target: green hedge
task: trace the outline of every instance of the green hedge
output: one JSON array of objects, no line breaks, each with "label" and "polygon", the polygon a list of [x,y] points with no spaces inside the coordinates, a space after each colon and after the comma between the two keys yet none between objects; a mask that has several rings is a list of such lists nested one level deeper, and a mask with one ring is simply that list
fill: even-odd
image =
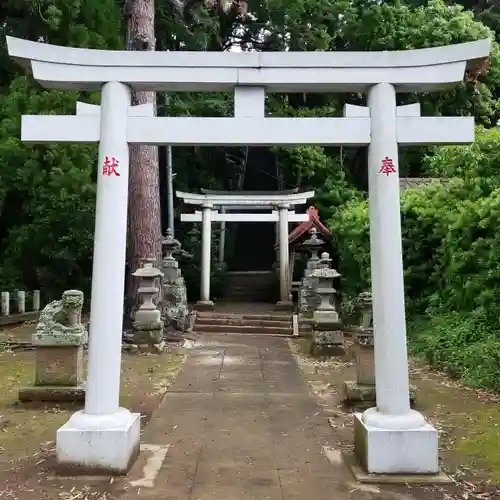
[{"label": "green hedge", "polygon": [[[419,327],[410,329],[415,333],[410,337],[417,352],[424,354],[429,362],[475,385],[500,389],[500,375],[498,359],[500,333],[500,129],[486,130],[479,129],[476,143],[472,146],[439,148],[425,159],[425,167],[431,176],[448,178],[449,183],[435,183],[403,192],[401,202],[402,230],[406,293],[409,316]],[[340,260],[340,271],[344,278],[343,292],[349,298],[370,286],[369,233],[367,200],[346,203],[330,220],[330,227],[335,237]]]}]

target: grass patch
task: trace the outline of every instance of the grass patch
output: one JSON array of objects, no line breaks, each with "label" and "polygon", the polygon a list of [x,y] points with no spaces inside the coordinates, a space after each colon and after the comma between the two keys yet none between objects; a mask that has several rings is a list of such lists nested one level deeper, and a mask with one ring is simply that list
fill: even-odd
[{"label": "grass patch", "polygon": [[[56,429],[66,422],[72,413],[77,410],[79,406],[64,404],[18,404],[18,392],[21,387],[31,385],[34,379],[35,365],[35,351],[25,351],[23,352],[0,352],[0,414],[7,420],[7,424],[0,432],[0,468],[5,469],[11,468],[14,461],[36,454],[44,443],[55,441]],[[120,404],[131,410],[145,415],[147,419],[157,407],[163,394],[175,378],[181,367],[184,356],[174,352],[158,355],[122,355],[122,363]]]}]

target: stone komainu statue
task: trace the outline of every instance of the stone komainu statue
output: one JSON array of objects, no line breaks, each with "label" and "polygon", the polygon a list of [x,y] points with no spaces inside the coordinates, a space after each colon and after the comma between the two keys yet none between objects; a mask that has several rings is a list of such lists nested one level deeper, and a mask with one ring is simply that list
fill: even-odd
[{"label": "stone komainu statue", "polygon": [[33,337],[43,339],[51,337],[56,341],[59,337],[67,338],[69,336],[76,336],[80,337],[84,336],[86,341],[88,335],[85,327],[81,322],[81,315],[84,302],[84,293],[78,290],[67,290],[62,295],[61,300],[55,300],[48,304],[42,311]]}]

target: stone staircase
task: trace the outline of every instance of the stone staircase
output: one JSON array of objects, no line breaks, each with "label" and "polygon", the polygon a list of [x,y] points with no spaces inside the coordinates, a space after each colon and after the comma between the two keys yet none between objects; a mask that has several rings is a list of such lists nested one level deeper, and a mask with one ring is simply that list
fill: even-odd
[{"label": "stone staircase", "polygon": [[277,277],[275,271],[229,271],[226,276],[226,281],[223,301],[242,302],[270,302],[278,300],[276,296],[277,286]]},{"label": "stone staircase", "polygon": [[195,334],[200,335],[209,333],[228,334],[249,334],[283,336],[289,336],[293,335],[292,314],[278,313],[273,312],[264,314],[250,313],[234,313],[198,311],[195,324]]}]

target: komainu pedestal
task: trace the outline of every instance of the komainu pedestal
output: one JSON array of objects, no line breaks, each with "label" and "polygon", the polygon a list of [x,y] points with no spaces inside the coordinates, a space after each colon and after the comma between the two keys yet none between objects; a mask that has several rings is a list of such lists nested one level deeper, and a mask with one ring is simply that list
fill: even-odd
[{"label": "komainu pedestal", "polygon": [[[371,407],[376,405],[375,365],[374,356],[374,344],[372,310],[372,296],[370,292],[362,292],[357,299],[357,304],[361,312],[361,323],[355,332],[354,339],[355,340],[354,349],[356,369],[356,381],[345,381],[343,388],[344,401],[348,404]],[[410,386],[410,401],[413,402],[416,396],[416,386]]]},{"label": "komainu pedestal", "polygon": [[35,376],[35,381],[33,386],[20,389],[19,396],[20,401],[70,401],[83,400],[85,396],[83,384],[83,346],[88,340],[87,330],[81,321],[81,314],[84,301],[83,292],[76,290],[68,290],[63,293],[61,300],[51,302],[41,312],[39,322],[32,337],[32,342],[36,349]]}]

